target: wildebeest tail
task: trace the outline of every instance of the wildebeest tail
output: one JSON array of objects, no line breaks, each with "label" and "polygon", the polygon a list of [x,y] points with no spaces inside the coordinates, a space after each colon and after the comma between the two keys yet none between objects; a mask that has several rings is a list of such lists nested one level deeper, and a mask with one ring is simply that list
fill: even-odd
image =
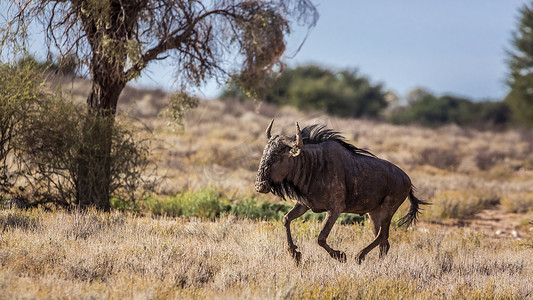
[{"label": "wildebeest tail", "polygon": [[410,207],[408,213],[403,217],[397,223],[399,227],[404,226],[408,227],[414,222],[416,222],[418,215],[420,212],[420,205],[430,205],[430,203],[421,200],[417,198],[414,194],[414,187],[411,187],[408,198],[409,198],[410,202]]}]

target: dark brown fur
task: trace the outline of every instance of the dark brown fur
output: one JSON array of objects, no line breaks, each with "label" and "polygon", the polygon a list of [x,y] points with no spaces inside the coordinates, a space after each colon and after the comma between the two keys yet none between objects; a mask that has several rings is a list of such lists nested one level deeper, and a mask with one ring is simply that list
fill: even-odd
[{"label": "dark brown fur", "polygon": [[378,158],[369,152],[358,148],[348,143],[339,133],[318,125],[307,126],[301,132],[297,124],[297,133],[294,137],[280,136],[270,136],[271,123],[267,131],[268,142],[263,153],[256,180],[256,191],[264,193],[272,192],[284,199],[288,197],[297,200],[296,204],[283,220],[287,235],[288,249],[291,255],[299,262],[302,254],[296,250],[297,246],[293,243],[290,231],[290,222],[310,209],[314,212],[328,212],[317,242],[333,257],[341,261],[347,260],[345,253],[333,249],[327,244],[326,240],[336,220],[341,213],[356,213],[361,215],[368,213],[373,226],[375,238],[370,244],[358,253],[356,260],[359,264],[368,252],[378,245],[380,246],[380,256],[387,254],[389,247],[388,237],[391,220],[398,207],[409,197],[411,204],[408,214],[399,221],[400,225],[409,225],[416,219],[420,204],[428,204],[414,197],[412,184],[409,177],[399,168],[390,162]]}]

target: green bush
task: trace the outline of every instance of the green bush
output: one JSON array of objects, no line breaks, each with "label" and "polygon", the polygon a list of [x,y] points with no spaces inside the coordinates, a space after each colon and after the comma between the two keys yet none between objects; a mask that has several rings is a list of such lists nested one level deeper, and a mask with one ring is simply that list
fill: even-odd
[{"label": "green bush", "polygon": [[[231,207],[230,213],[236,216],[257,220],[257,219],[268,220],[282,220],[284,216],[293,206],[291,202],[278,203],[274,203],[263,200],[264,201],[257,201],[254,197],[250,197],[238,202],[234,203]],[[365,218],[355,214],[341,214],[337,221],[339,224],[351,224],[364,222]],[[326,213],[316,213],[309,211],[297,220],[308,221],[317,221],[321,222],[325,219]]]},{"label": "green bush", "polygon": [[[87,162],[94,159],[101,135],[88,133],[93,129],[112,123],[111,153],[106,162],[111,170],[109,195],[132,201],[138,196],[139,187],[146,183],[142,176],[149,162],[149,149],[147,141],[136,139],[135,126],[122,119],[111,123],[102,117],[91,115],[86,107],[78,106],[65,99],[60,91],[53,92],[45,89],[42,69],[49,70],[30,56],[25,56],[18,61],[10,64],[0,64],[0,200],[14,198],[28,206],[42,204],[51,202],[66,207],[76,204],[77,199],[76,189],[81,166],[88,166]],[[87,171],[94,175],[89,189],[95,189],[102,185],[101,171],[95,169]],[[104,165],[97,168],[103,169]]]},{"label": "green bush", "polygon": [[17,188],[12,191],[15,198],[24,199],[31,204],[54,203],[64,207],[79,205],[77,191],[80,173],[80,166],[87,168],[92,165],[94,169],[84,170],[92,175],[87,183],[90,190],[100,188],[106,180],[110,180],[109,195],[133,202],[142,195],[144,189],[150,187],[151,183],[143,178],[149,164],[150,149],[148,141],[136,138],[135,126],[123,118],[111,123],[111,152],[104,162],[110,167],[110,179],[99,175],[106,166],[90,164],[99,151],[101,136],[91,132],[102,132],[94,129],[101,128],[110,122],[104,118],[90,114],[85,106],[78,106],[67,100],[59,92],[45,94],[28,114],[22,130],[17,133],[16,157],[20,167]]},{"label": "green bush", "polygon": [[511,117],[508,105],[504,102],[493,102],[489,101],[475,102],[468,99],[451,96],[447,96],[437,97],[431,94],[427,93],[421,95],[419,99],[410,104],[409,106],[397,109],[390,114],[389,121],[396,124],[410,124],[414,123],[426,126],[433,127],[449,124],[456,124],[460,126],[466,126],[482,128],[502,128],[508,125]]},{"label": "green bush", "polygon": [[[338,71],[327,69],[313,64],[285,70],[266,94],[264,101],[278,105],[290,105],[306,111],[313,110],[318,110],[345,117],[377,117],[387,105],[382,85],[372,85],[368,78],[359,75],[356,70],[347,69]],[[236,87],[232,87],[221,95],[221,99],[232,99],[236,98],[247,99]]]},{"label": "green bush", "polygon": [[194,217],[196,217],[213,220],[221,215],[221,214],[230,210],[229,201],[221,194],[211,189],[206,189],[196,192],[188,191],[180,193],[176,195],[164,198],[159,198],[149,197],[145,198],[142,204],[142,209],[156,215]]},{"label": "green bush", "polygon": [[285,203],[273,203],[265,201],[259,201],[253,197],[246,198],[240,201],[234,203],[231,207],[230,214],[240,217],[257,220],[261,219],[266,220],[281,220],[286,213],[291,209],[291,206]]}]

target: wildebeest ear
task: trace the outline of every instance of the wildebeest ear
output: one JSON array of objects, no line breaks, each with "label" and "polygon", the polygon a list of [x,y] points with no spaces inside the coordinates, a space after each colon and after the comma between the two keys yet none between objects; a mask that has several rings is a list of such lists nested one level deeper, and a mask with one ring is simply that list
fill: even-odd
[{"label": "wildebeest ear", "polygon": [[296,157],[301,153],[301,149],[297,147],[295,146],[297,145],[293,146],[293,148],[291,148],[290,153],[292,157]]},{"label": "wildebeest ear", "polygon": [[271,137],[271,130],[274,120],[273,118],[272,120],[267,128],[266,132],[266,136],[269,141]]}]

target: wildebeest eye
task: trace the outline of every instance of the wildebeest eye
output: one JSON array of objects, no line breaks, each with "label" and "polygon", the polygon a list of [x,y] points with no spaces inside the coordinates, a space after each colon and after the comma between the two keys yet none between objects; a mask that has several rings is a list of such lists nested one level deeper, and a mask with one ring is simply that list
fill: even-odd
[{"label": "wildebeest eye", "polygon": [[281,156],[286,153],[290,151],[291,147],[287,146],[284,146],[280,148],[276,151],[275,159],[277,160],[281,159]]},{"label": "wildebeest eye", "polygon": [[273,156],[271,161],[273,162],[271,163],[276,163],[280,161],[281,160],[281,156],[279,155],[274,155],[276,156]]}]

